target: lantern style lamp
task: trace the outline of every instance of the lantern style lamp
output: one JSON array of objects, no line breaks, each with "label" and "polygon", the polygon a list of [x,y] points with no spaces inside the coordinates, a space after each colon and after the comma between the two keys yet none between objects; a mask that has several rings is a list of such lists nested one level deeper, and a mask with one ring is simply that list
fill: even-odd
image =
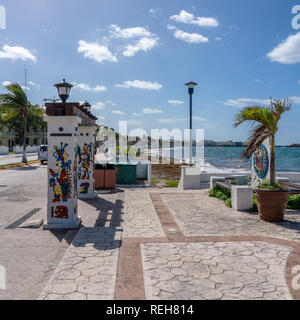
[{"label": "lantern style lamp", "polygon": [[73,86],[65,81],[65,79],[62,79],[64,80],[60,83],[54,85],[57,89],[58,90],[58,94],[63,103],[67,103],[66,102],[69,97],[71,89]]},{"label": "lantern style lamp", "polygon": [[88,101],[85,101],[84,105],[83,103],[82,106],[86,111],[90,112],[91,110],[91,104],[88,103]]},{"label": "lantern style lamp", "polygon": [[186,86],[188,86],[189,92],[189,94],[193,94],[194,92],[194,87],[197,86],[197,83],[191,81],[191,82],[186,83]]}]

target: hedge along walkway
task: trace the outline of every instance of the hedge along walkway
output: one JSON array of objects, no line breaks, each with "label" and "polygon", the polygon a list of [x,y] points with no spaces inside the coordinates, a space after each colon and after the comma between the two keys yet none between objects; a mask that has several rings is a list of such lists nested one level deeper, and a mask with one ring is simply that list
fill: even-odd
[{"label": "hedge along walkway", "polygon": [[[125,191],[123,207],[120,220],[108,216],[106,221],[120,221],[119,225],[106,227],[84,228],[80,231],[39,299],[202,299],[300,299],[300,295],[295,286],[295,266],[300,265],[300,239],[299,234],[300,212],[293,212],[287,215],[287,221],[282,224],[271,224],[260,221],[257,215],[235,212],[216,199],[209,198],[206,191],[186,191],[163,189],[129,189]],[[121,234],[128,213],[129,220],[136,222],[134,226],[137,230],[136,235],[132,228]],[[149,231],[149,223],[152,223],[151,234],[143,237],[143,230]]]}]

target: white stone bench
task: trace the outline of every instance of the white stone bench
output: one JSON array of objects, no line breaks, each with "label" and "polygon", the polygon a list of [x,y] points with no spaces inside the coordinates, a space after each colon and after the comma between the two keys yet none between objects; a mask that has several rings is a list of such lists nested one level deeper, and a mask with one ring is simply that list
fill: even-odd
[{"label": "white stone bench", "polygon": [[241,211],[248,210],[253,208],[253,190],[251,187],[244,185],[241,186],[237,185],[231,185],[229,189],[229,184],[224,183],[226,179],[223,177],[211,177],[210,180],[210,185],[211,189],[215,188],[218,184],[218,181],[221,187],[232,190],[231,191],[231,196],[232,208],[237,211]]}]

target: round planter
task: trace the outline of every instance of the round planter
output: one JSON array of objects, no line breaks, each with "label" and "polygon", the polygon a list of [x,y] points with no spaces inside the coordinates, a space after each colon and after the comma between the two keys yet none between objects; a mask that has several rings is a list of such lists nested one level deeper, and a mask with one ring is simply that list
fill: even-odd
[{"label": "round planter", "polygon": [[265,221],[274,222],[279,222],[283,221],[289,197],[289,191],[266,190],[256,189],[256,193],[258,205],[258,210],[260,218]]}]

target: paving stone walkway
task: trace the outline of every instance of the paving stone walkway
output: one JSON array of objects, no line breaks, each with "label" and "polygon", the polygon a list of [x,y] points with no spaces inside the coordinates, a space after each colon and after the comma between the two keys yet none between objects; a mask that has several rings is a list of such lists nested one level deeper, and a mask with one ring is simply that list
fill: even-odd
[{"label": "paving stone walkway", "polygon": [[194,299],[198,300],[209,299],[238,299],[242,300],[257,299],[292,299],[285,283],[284,270],[287,257],[291,250],[287,247],[260,242],[216,243],[208,242],[206,243],[184,243],[162,244],[142,244],[142,255],[144,271],[146,298],[164,300],[189,300]]},{"label": "paving stone walkway", "polygon": [[108,300],[113,299],[115,286],[121,233],[114,227],[104,228],[106,227],[96,227],[92,228],[82,228],[79,232],[46,286],[39,298],[41,300],[58,300],[62,299],[69,300]]},{"label": "paving stone walkway", "polygon": [[[300,264],[300,212],[289,212],[285,223],[277,224],[267,223],[260,221],[258,215],[233,211],[216,199],[208,197],[207,190],[188,192],[170,189],[142,188],[144,189],[125,189],[122,195],[106,195],[82,206],[88,215],[95,218],[95,227],[82,227],[40,296],[40,299],[157,299],[161,300],[170,299],[190,300],[207,299],[226,299],[246,300],[250,299],[269,300],[279,300],[300,299],[300,292],[293,288],[292,283],[294,277],[293,268]],[[100,210],[103,202],[109,210]]]}]

